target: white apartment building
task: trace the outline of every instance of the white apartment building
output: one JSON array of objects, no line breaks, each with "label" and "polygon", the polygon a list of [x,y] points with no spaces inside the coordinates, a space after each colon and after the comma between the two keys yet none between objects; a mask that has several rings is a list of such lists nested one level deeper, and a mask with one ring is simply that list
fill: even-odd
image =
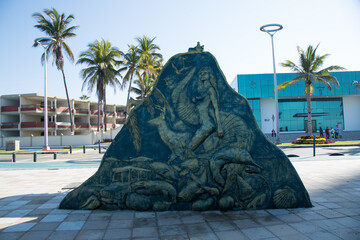
[{"label": "white apartment building", "polygon": [[[9,137],[44,136],[44,94],[31,93],[29,94],[20,94],[4,95],[0,96],[0,122],[1,126],[0,131],[0,136],[5,137]],[[73,111],[73,119],[75,130],[74,135],[85,135],[97,131],[98,113],[98,103],[85,100],[71,99],[70,104]],[[48,126],[49,136],[66,135],[70,135],[70,125],[69,110],[66,98],[55,96],[47,96],[48,106]],[[106,104],[106,113],[104,114],[101,105],[100,110],[101,119],[100,121],[102,130],[104,130],[104,121],[106,116],[106,124],[107,130],[118,128],[124,123],[125,117],[125,106],[112,104]]]}]

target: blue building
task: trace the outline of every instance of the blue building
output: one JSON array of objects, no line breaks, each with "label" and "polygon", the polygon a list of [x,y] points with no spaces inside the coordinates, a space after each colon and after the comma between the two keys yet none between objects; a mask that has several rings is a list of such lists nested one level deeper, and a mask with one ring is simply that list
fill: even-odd
[{"label": "blue building", "polygon": [[[312,113],[313,129],[339,126],[338,127],[344,131],[360,131],[360,89],[355,87],[360,81],[360,71],[342,71],[330,73],[332,76],[336,77],[340,84],[339,88],[333,87],[333,92],[330,91],[322,84],[315,83],[312,98]],[[231,86],[239,93],[248,99],[258,124],[264,133],[271,133],[272,129],[275,129],[274,122],[275,109],[274,92],[274,74],[240,74],[232,81]],[[307,112],[307,105],[304,91],[305,87],[304,81],[301,81],[278,91],[279,119],[279,125],[280,131],[288,131],[297,132],[306,130]],[[298,76],[293,73],[277,73],[277,82],[279,84],[288,81]]]}]

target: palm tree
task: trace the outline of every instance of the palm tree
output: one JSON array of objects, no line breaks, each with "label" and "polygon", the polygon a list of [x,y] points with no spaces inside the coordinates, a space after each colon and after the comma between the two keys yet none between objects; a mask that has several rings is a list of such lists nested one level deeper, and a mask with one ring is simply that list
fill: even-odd
[{"label": "palm tree", "polygon": [[156,51],[160,50],[160,47],[157,45],[153,43],[156,38],[155,37],[151,39],[148,37],[144,35],[143,35],[142,39],[141,37],[136,38],[137,43],[138,41],[139,48],[140,60],[142,63],[143,64],[148,64],[148,63],[153,61],[154,60],[161,61],[162,59],[162,55]]},{"label": "palm tree", "polygon": [[88,100],[90,97],[88,95],[84,94],[79,97],[81,100]]},{"label": "palm tree", "polygon": [[[33,26],[49,36],[35,39],[35,44],[34,42],[33,47],[37,47],[41,43],[47,46],[46,53],[53,56],[53,63],[55,62],[57,69],[61,70],[66,94],[70,117],[71,130],[71,134],[74,135],[74,126],[72,114],[72,110],[70,105],[70,101],[67,87],[65,74],[64,69],[64,64],[63,49],[67,57],[72,61],[74,61],[74,56],[69,46],[65,42],[66,39],[76,36],[74,32],[79,26],[69,26],[72,20],[75,20],[73,15],[66,16],[63,12],[63,14],[58,13],[54,8],[50,9],[44,9],[44,16],[40,13],[34,13],[32,16],[37,20],[37,24]],[[41,60],[44,61],[44,53]]]},{"label": "palm tree", "polygon": [[151,39],[144,35],[141,39],[141,37],[136,38],[138,46],[130,45],[127,53],[124,58],[124,65],[126,66],[119,71],[127,70],[123,80],[122,88],[125,88],[127,83],[129,82],[128,94],[126,108],[126,113],[129,114],[129,107],[130,93],[132,88],[131,86],[135,76],[137,77],[137,81],[145,90],[145,84],[144,79],[149,78],[150,82],[155,80],[160,72],[162,67],[162,55],[156,51],[160,50],[160,48],[158,45],[154,44],[155,37]]},{"label": "palm tree", "polygon": [[116,92],[116,87],[120,87],[121,83],[118,78],[119,73],[114,67],[120,64],[119,58],[124,54],[117,48],[112,46],[108,40],[102,40],[101,42],[97,41],[88,45],[88,49],[80,54],[77,64],[87,64],[88,67],[81,70],[81,75],[84,81],[82,88],[87,87],[89,92],[92,92],[95,87],[98,98],[98,122],[97,129],[99,132],[100,126],[100,104],[103,103],[104,122],[105,126],[105,131],[107,130],[106,123],[106,86],[109,85],[113,87]]},{"label": "palm tree", "polygon": [[154,84],[163,67],[162,63],[162,59],[156,59],[154,56],[146,61],[140,63],[142,64],[138,67],[142,70],[141,78],[133,81],[138,86],[136,87],[132,87],[131,91],[138,95],[139,95],[136,99],[141,100],[147,96],[152,90]]},{"label": "palm tree", "polygon": [[126,70],[126,73],[123,78],[123,82],[121,86],[123,90],[125,88],[127,83],[129,83],[127,100],[126,105],[126,114],[125,116],[126,118],[129,112],[129,104],[131,87],[133,80],[135,76],[139,79],[141,79],[140,66],[139,67],[140,62],[140,58],[139,54],[138,47],[133,45],[128,45],[129,49],[128,52],[124,55],[124,59],[123,64],[126,66],[118,71],[122,71]]},{"label": "palm tree", "polygon": [[133,81],[136,86],[131,88],[131,92],[132,92],[138,95],[140,95],[136,97],[137,100],[141,100],[145,98],[152,90],[155,81],[147,76],[145,78],[137,79]]},{"label": "palm tree", "polygon": [[300,65],[298,66],[290,60],[286,60],[285,62],[280,64],[284,67],[290,68],[293,72],[297,73],[297,76],[291,80],[278,85],[277,88],[282,89],[294,83],[301,81],[305,81],[305,94],[307,102],[307,111],[308,115],[307,128],[307,132],[310,136],[312,133],[312,115],[311,100],[311,96],[313,92],[313,83],[318,82],[324,84],[331,92],[332,90],[331,83],[337,87],[341,86],[338,81],[335,77],[329,75],[329,72],[335,70],[342,70],[345,68],[335,65],[333,65],[320,70],[325,60],[330,54],[325,54],[321,56],[315,54],[319,45],[319,44],[314,48],[313,46],[309,45],[306,51],[305,51],[298,46],[297,48],[300,56]]}]

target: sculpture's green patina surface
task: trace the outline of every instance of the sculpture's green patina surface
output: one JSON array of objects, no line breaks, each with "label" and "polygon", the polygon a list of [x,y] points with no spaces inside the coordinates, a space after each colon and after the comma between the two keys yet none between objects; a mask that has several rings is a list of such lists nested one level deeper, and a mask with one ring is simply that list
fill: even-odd
[{"label": "sculpture's green patina surface", "polygon": [[172,210],[250,209],[312,207],[309,196],[296,171],[286,156],[262,134],[256,123],[247,101],[229,87],[214,57],[209,52],[203,52],[203,48],[199,45],[194,48],[190,48],[189,52],[173,56],[167,63],[157,81],[151,94],[132,110],[122,130],[116,137],[104,156],[97,172],[80,186],[68,194],[60,204],[60,208],[81,209],[130,209],[142,211],[151,210],[157,211]]}]

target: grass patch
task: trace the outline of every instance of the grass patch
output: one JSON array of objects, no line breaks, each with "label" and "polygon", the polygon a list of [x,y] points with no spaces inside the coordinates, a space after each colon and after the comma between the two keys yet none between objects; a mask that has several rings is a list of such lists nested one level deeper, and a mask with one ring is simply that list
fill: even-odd
[{"label": "grass patch", "polygon": [[[335,143],[321,144],[316,144],[316,146],[329,146],[346,145],[360,145],[360,140],[356,141],[336,141]],[[300,144],[286,143],[282,143],[277,145],[279,147],[306,147],[314,145],[312,144]]]}]

